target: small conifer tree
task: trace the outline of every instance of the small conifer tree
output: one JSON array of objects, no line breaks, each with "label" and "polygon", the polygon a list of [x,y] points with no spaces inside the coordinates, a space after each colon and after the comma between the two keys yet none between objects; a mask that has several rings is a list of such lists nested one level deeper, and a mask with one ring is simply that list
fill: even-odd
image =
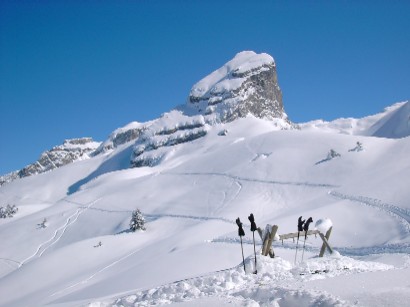
[{"label": "small conifer tree", "polygon": [[132,216],[130,223],[130,230],[134,232],[137,230],[146,230],[145,225],[145,220],[140,210],[138,209],[137,209],[133,211]]},{"label": "small conifer tree", "polygon": [[0,208],[0,218],[10,218],[14,216],[18,211],[18,208],[14,205],[9,205],[9,204],[5,207],[7,208],[1,207]]}]

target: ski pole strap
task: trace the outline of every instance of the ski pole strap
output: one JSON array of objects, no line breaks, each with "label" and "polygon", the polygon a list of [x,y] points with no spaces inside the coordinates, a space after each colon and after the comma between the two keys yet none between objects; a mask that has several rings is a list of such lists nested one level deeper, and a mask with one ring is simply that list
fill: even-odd
[{"label": "ski pole strap", "polygon": [[305,222],[303,229],[305,232],[305,241],[307,238],[307,231],[308,233],[310,223],[314,221],[313,220],[312,217],[308,217],[310,218]]},{"label": "ski pole strap", "polygon": [[313,221],[312,217],[308,217],[310,218],[305,222],[303,229],[306,233],[309,229],[309,226],[312,221],[313,223]]},{"label": "ski pole strap", "polygon": [[303,226],[305,222],[305,220],[302,220],[302,216],[300,216],[298,220],[298,232],[303,231],[304,227]]},{"label": "ski pole strap", "polygon": [[253,232],[257,230],[256,224],[254,218],[254,214],[253,216],[252,212],[248,218],[251,223],[251,231]]},{"label": "ski pole strap", "polygon": [[238,225],[238,234],[240,237],[245,236],[245,233],[242,226],[242,222],[240,221],[239,216],[236,220],[236,224]]}]

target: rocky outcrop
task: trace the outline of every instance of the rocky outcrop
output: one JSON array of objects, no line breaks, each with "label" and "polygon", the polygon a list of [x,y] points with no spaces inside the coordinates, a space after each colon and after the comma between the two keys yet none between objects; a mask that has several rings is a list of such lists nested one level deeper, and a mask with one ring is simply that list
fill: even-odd
[{"label": "rocky outcrop", "polygon": [[295,127],[288,119],[283,107],[282,94],[277,81],[276,66],[272,57],[266,54],[257,54],[251,51],[246,51],[238,54],[230,61],[194,85],[191,89],[187,103],[173,111],[166,114],[161,118],[144,127],[146,128],[137,139],[133,149],[131,160],[132,167],[153,166],[157,165],[166,159],[167,155],[172,152],[172,146],[193,141],[205,136],[208,130],[207,125],[228,122],[251,115],[268,120],[275,120],[275,125],[280,129],[290,129]]},{"label": "rocky outcrop", "polygon": [[99,142],[94,142],[90,137],[85,137],[65,140],[62,145],[56,146],[49,150],[42,153],[38,160],[18,171],[13,172],[0,177],[0,185],[13,181],[13,180],[49,171],[71,163],[80,160],[88,159],[100,144]]},{"label": "rocky outcrop", "polygon": [[222,122],[229,122],[241,117],[246,117],[249,113],[259,118],[272,119],[283,119],[288,122],[286,112],[285,114],[282,99],[282,93],[278,83],[275,63],[272,57],[267,54],[257,54],[251,51],[246,51],[237,54],[233,59],[194,85],[191,89],[187,104],[188,113],[193,114],[197,113],[205,115],[215,114],[218,119]]},{"label": "rocky outcrop", "polygon": [[133,141],[139,137],[146,128],[145,125],[147,124],[143,124],[136,122],[132,122],[124,127],[116,129],[117,130],[113,131],[108,139],[100,145],[94,153],[94,156],[113,149],[119,146],[127,143]]},{"label": "rocky outcrop", "polygon": [[138,138],[134,146],[131,161],[131,167],[155,166],[165,159],[167,155],[171,151],[170,147],[184,143],[193,141],[203,137],[207,134],[207,127],[203,116],[184,116],[180,111],[172,111],[163,115],[163,116],[146,127],[143,134]]},{"label": "rocky outcrop", "polygon": [[43,152],[37,161],[27,166],[17,173],[20,178],[49,171],[54,169],[71,163],[78,160],[88,159],[100,144],[100,143],[92,141],[92,138],[87,137],[83,138],[80,138],[65,140],[63,144],[54,147],[50,150]]}]

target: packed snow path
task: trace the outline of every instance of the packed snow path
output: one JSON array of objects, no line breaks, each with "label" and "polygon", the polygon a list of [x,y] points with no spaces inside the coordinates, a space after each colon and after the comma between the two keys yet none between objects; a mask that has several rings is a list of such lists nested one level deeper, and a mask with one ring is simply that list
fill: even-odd
[{"label": "packed snow path", "polygon": [[229,178],[234,180],[251,182],[253,183],[257,183],[277,185],[281,185],[304,186],[310,187],[329,188],[338,188],[339,186],[323,183],[298,182],[284,181],[269,180],[265,180],[253,178],[242,177],[225,173],[209,172],[210,173],[202,172],[185,172],[181,173],[171,172],[164,172],[163,175],[172,175],[195,176],[217,176]]}]

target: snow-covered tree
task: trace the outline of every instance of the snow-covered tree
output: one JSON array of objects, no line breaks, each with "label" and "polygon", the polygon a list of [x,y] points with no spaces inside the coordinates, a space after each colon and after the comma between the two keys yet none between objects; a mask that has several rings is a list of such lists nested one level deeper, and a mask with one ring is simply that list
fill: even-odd
[{"label": "snow-covered tree", "polygon": [[38,224],[39,228],[44,228],[48,227],[48,222],[46,218],[44,218],[42,222],[43,223]]},{"label": "snow-covered tree", "polygon": [[327,159],[329,160],[334,158],[342,156],[339,153],[332,149],[331,149],[328,154]]},{"label": "snow-covered tree", "polygon": [[357,141],[356,146],[355,148],[348,150],[351,152],[355,151],[358,152],[363,151],[363,144],[361,142]]},{"label": "snow-covered tree", "polygon": [[133,211],[132,216],[130,223],[130,231],[131,229],[134,233],[137,230],[146,230],[145,225],[145,219],[139,209],[137,209]]},{"label": "snow-covered tree", "polygon": [[14,216],[18,211],[18,208],[14,205],[9,205],[9,204],[4,208],[5,207],[0,207],[0,218],[10,218]]}]

